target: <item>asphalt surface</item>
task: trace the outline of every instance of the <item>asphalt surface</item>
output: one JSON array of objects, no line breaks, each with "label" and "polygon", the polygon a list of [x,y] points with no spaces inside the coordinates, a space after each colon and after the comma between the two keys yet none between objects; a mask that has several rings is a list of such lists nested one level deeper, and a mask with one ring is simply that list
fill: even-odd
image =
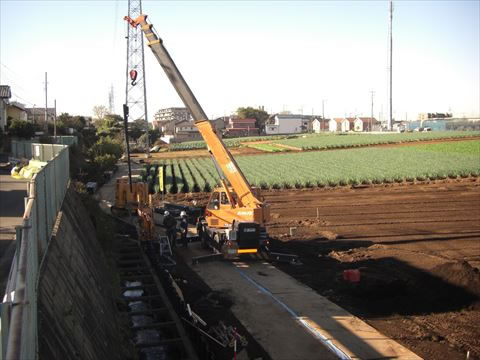
[{"label": "asphalt surface", "polygon": [[27,180],[17,180],[12,178],[8,170],[0,170],[0,294],[2,299],[15,250],[15,226],[21,225],[24,211],[24,199],[27,195]]}]

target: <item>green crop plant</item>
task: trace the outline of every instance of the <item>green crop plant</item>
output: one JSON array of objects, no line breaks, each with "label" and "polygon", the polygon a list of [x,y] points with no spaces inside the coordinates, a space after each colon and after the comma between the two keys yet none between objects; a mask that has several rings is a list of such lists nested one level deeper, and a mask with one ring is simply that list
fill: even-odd
[{"label": "green crop plant", "polygon": [[278,140],[276,143],[287,145],[300,148],[304,150],[317,150],[338,148],[355,147],[382,144],[388,144],[449,138],[463,138],[479,136],[480,131],[471,131],[467,132],[463,131],[435,131],[433,132],[397,133],[375,134],[360,133],[336,134],[316,134],[306,135],[293,139]]},{"label": "green crop plant", "polygon": [[[420,181],[471,176],[477,176],[480,172],[480,150],[479,141],[446,142],[432,151],[433,144],[386,148],[367,148],[322,152],[284,153],[276,155],[263,155],[238,157],[237,162],[251,185],[265,189],[316,187],[323,187],[348,186],[346,185],[393,183]],[[212,161],[208,158],[174,160],[173,167],[178,191],[209,191],[218,184],[219,179]],[[168,178],[168,166],[165,174]]]}]

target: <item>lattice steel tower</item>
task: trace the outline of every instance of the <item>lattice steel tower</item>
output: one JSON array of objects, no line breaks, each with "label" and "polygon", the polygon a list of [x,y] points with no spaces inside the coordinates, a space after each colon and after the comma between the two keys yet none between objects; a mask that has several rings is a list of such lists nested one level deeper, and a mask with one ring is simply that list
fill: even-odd
[{"label": "lattice steel tower", "polygon": [[[127,57],[126,80],[126,103],[129,108],[129,119],[133,121],[140,119],[144,119],[148,130],[148,127],[146,88],[145,75],[144,49],[143,34],[141,29],[132,27],[127,23],[128,32],[127,35]],[[128,17],[135,19],[142,14],[142,5],[141,0],[128,0]],[[149,146],[149,141],[147,135],[147,149]]]}]

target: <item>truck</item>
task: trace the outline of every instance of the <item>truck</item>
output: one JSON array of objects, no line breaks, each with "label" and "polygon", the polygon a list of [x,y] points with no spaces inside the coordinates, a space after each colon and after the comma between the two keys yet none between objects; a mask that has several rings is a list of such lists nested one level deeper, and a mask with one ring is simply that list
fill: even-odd
[{"label": "truck", "polygon": [[205,210],[204,216],[200,218],[197,224],[197,230],[203,246],[215,249],[216,253],[228,259],[235,258],[242,254],[257,254],[268,247],[268,238],[264,224],[270,219],[270,207],[250,185],[237,163],[221,139],[180,72],[154,29],[152,24],[147,22],[147,15],[140,15],[137,19],[131,19],[127,15],[124,19],[134,28],[140,27],[144,34],[155,57],[193,118],[194,122],[206,144],[220,178],[220,186],[213,190]]}]

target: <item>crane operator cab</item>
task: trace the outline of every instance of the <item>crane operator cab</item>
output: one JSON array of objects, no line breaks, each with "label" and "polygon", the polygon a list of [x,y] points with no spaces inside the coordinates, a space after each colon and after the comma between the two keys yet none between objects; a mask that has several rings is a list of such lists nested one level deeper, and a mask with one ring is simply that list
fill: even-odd
[{"label": "crane operator cab", "polygon": [[267,245],[267,236],[264,228],[260,224],[264,223],[263,218],[265,211],[260,209],[240,207],[237,194],[230,187],[228,194],[223,187],[214,189],[214,190],[206,207],[205,212],[205,219],[200,230],[202,242],[205,247],[212,246],[223,253],[226,258],[232,258],[244,253],[256,253],[263,247]]}]

